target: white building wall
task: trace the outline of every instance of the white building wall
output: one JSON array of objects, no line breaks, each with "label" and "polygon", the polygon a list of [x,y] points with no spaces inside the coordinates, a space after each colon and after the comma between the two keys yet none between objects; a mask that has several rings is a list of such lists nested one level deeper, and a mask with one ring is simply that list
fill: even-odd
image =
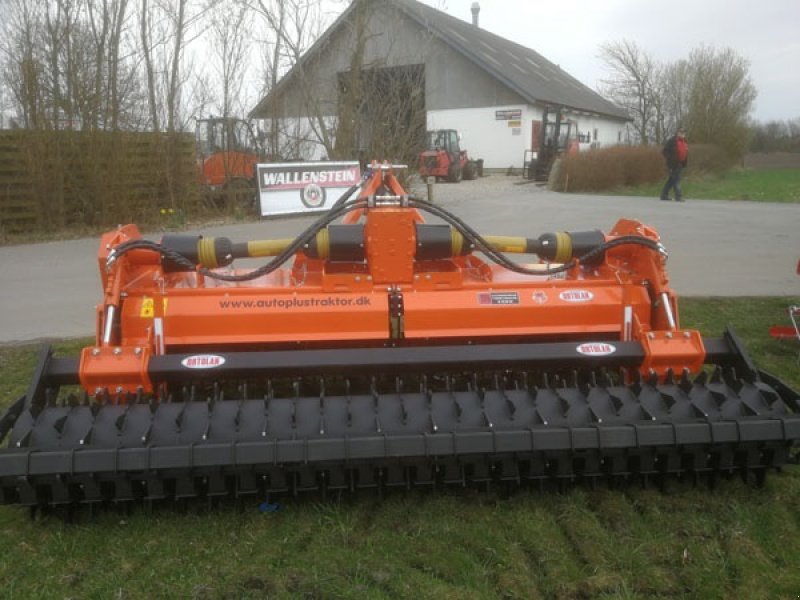
[{"label": "white building wall", "polygon": [[[524,151],[532,147],[533,120],[542,120],[542,109],[532,105],[519,104],[476,108],[441,110],[432,110],[427,112],[427,129],[455,129],[462,134],[461,148],[467,150],[471,158],[484,160],[484,168],[493,169],[523,168]],[[566,112],[565,118],[578,122],[578,132],[591,135],[591,143],[581,144],[581,150],[587,150],[591,147],[609,147],[625,141],[625,123],[600,117]],[[520,119],[497,119],[497,111],[521,110]]]},{"label": "white building wall", "polygon": [[[513,105],[443,110],[432,110],[427,112],[427,130],[454,129],[462,133],[461,148],[467,150],[471,158],[484,160],[484,168],[493,169],[522,168],[525,149],[529,148],[531,137],[532,121],[535,117],[530,105]],[[509,120],[496,118],[496,111],[521,110],[520,119]]]},{"label": "white building wall", "polygon": [[567,114],[568,118],[576,120],[578,124],[578,129],[581,134],[591,133],[591,147],[598,148],[612,146],[626,142],[626,124],[624,122],[578,114]]}]

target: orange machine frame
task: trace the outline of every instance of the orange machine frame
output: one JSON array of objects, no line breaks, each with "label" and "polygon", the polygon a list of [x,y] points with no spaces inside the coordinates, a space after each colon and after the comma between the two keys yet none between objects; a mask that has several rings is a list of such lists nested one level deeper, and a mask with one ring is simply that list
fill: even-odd
[{"label": "orange machine frame", "polygon": [[[706,357],[700,333],[679,327],[676,296],[668,284],[665,254],[635,245],[620,245],[607,250],[602,262],[588,267],[577,260],[562,275],[520,275],[470,252],[433,260],[416,260],[416,225],[425,222],[420,211],[408,206],[408,196],[389,167],[375,167],[357,197],[366,201],[343,217],[343,224],[363,223],[364,260],[332,261],[297,252],[293,263],[249,281],[216,281],[199,267],[193,271],[168,271],[155,251],[134,250],[112,261],[108,257],[120,244],[142,238],[136,227],[129,224],[102,236],[98,258],[104,289],[103,303],[97,307],[97,343],[83,351],[80,367],[81,384],[90,392],[103,388],[124,392],[153,389],[146,370],[151,356],[180,352],[274,348],[427,345],[444,343],[475,344],[503,341],[574,341],[586,344],[586,352],[608,353],[616,341],[639,341],[646,355],[638,370],[647,375],[700,370]],[[638,236],[658,243],[660,237],[651,227],[623,218],[604,236],[608,242],[624,236]],[[235,274],[244,271],[225,266],[220,272]]]}]

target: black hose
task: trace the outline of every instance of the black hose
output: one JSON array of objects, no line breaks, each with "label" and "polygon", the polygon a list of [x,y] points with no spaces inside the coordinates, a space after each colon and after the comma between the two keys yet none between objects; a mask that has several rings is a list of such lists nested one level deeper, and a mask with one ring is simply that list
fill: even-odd
[{"label": "black hose", "polygon": [[[600,245],[586,253],[560,266],[543,269],[529,269],[514,262],[501,252],[492,247],[482,236],[457,216],[439,206],[412,196],[409,200],[409,207],[417,208],[439,217],[454,227],[467,240],[471,247],[480,251],[496,264],[517,273],[537,276],[558,274],[573,268],[578,264],[578,260],[586,262],[612,248],[630,244],[640,245],[658,252],[662,252],[662,247],[658,242],[639,236],[623,236]],[[316,234],[329,224],[349,212],[367,207],[367,199],[346,200],[358,186],[352,187],[339,198],[330,211],[316,221],[303,232],[288,246],[265,265],[247,273],[239,274],[227,274],[216,272],[204,267],[197,270],[203,275],[213,279],[231,282],[250,281],[274,271],[312,240]],[[148,240],[131,240],[116,247],[113,252],[115,259],[134,249],[143,249],[157,252],[163,257],[190,270],[194,270],[197,266],[181,254]]]}]

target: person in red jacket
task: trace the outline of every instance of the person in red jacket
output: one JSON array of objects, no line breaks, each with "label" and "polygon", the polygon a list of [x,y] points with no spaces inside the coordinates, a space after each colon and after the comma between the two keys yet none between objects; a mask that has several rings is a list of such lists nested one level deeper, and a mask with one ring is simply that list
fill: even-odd
[{"label": "person in red jacket", "polygon": [[669,138],[665,144],[662,151],[665,158],[669,174],[668,178],[663,187],[660,197],[661,201],[670,201],[670,190],[674,189],[675,200],[679,202],[683,202],[683,197],[680,182],[682,171],[688,164],[688,144],[685,137],[685,131],[682,127],[678,127],[675,135]]}]

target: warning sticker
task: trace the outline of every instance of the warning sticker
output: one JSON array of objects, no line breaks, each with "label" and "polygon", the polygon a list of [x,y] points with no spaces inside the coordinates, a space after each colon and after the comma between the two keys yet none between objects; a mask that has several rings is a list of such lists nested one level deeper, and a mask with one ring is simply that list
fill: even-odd
[{"label": "warning sticker", "polygon": [[[140,318],[154,318],[154,302],[153,298],[147,297],[142,298],[142,303],[140,311]],[[168,298],[163,298],[163,312],[166,313],[167,303]]]},{"label": "warning sticker", "polygon": [[485,292],[478,294],[478,302],[482,305],[516,305],[520,303],[518,292]]}]

